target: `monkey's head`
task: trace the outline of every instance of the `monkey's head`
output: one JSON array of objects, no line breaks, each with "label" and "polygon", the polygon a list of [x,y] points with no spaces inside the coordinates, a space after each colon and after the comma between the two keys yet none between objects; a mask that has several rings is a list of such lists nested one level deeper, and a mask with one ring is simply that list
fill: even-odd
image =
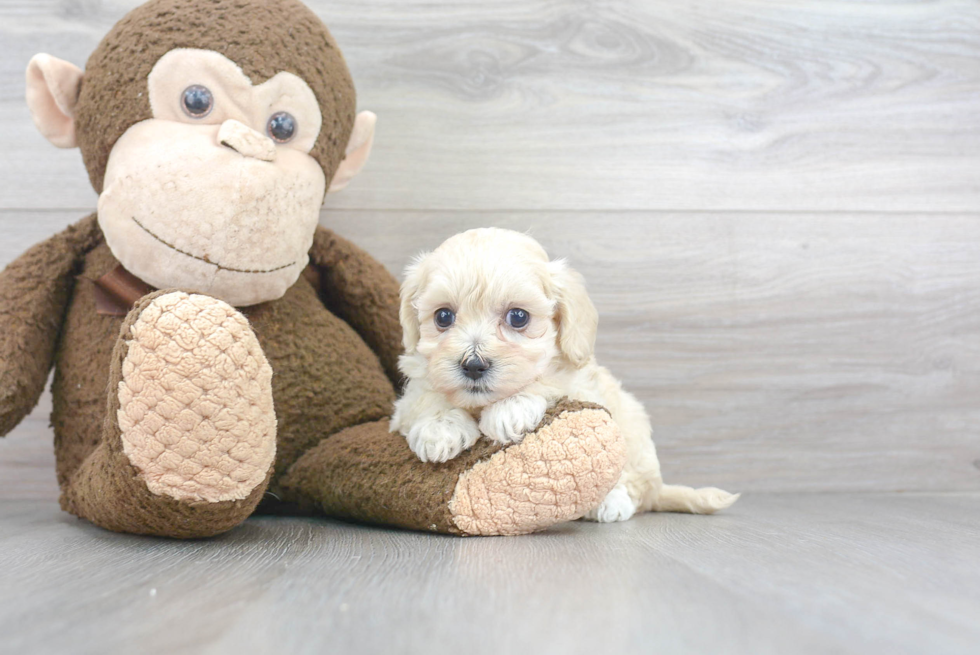
[{"label": "monkey's head", "polygon": [[69,63],[44,54],[33,57],[27,69],[27,101],[39,131],[58,147],[79,147],[93,186],[99,194],[98,219],[110,250],[126,269],[154,286],[209,293],[240,307],[281,297],[305,268],[325,193],[343,188],[366,162],[373,139],[375,116],[367,111],[355,116],[355,90],[342,55],[324,24],[298,0],[152,0],[129,13],[115,25],[89,59],[84,72]]}]

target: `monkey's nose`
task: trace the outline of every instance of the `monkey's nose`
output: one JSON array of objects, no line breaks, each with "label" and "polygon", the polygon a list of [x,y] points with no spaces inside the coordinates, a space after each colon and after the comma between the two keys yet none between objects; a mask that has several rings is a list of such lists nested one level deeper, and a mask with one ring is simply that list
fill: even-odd
[{"label": "monkey's nose", "polygon": [[480,380],[490,368],[491,363],[479,357],[472,357],[460,363],[465,376],[473,380]]},{"label": "monkey's nose", "polygon": [[221,124],[218,134],[218,142],[222,145],[232,149],[244,156],[270,162],[276,159],[276,147],[272,140],[237,120],[230,119]]}]

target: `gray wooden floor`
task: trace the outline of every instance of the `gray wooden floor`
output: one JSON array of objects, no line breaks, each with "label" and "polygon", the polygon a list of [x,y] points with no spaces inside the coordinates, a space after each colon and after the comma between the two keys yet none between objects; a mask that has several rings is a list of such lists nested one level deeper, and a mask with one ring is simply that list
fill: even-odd
[{"label": "gray wooden floor", "polygon": [[980,639],[980,494],[866,494],[750,495],[725,514],[709,517],[646,515],[621,525],[567,524],[542,534],[517,538],[449,538],[308,519],[258,518],[227,535],[208,541],[184,542],[110,534],[59,512],[54,503],[39,501],[0,502],[0,650],[11,653],[272,653],[723,653],[906,653],[975,655]]},{"label": "gray wooden floor", "polygon": [[[569,524],[541,535],[512,539],[451,539],[316,520],[262,518],[216,540],[180,543],[109,534],[57,511],[48,397],[0,446],[0,652],[427,653],[978,653],[980,648],[980,7],[974,0],[831,2],[787,0],[707,0],[695,3],[641,0],[306,0],[328,23],[349,60],[362,108],[380,115],[375,151],[365,172],[344,192],[329,198],[320,222],[363,245],[397,275],[412,255],[463,229],[491,224],[529,231],[584,274],[601,317],[597,356],[648,406],[667,480],[748,492],[733,509],[717,517],[646,516],[622,525]],[[31,55],[44,51],[82,65],[107,29],[140,0],[0,0],[0,267],[31,245],[93,210],[96,200],[77,152],[56,150],[35,132],[23,99],[24,70]]]}]

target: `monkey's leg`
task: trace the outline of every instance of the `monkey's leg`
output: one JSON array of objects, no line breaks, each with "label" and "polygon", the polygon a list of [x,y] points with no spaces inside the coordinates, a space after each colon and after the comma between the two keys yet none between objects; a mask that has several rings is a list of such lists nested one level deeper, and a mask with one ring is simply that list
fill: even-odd
[{"label": "monkey's leg", "polygon": [[527,434],[520,444],[503,447],[484,439],[454,460],[440,464],[423,463],[412,453],[401,435],[389,433],[387,420],[352,427],[328,438],[302,456],[287,472],[280,485],[293,500],[318,506],[329,515],[414,529],[462,535],[518,535],[540,530],[560,522],[577,519],[601,501],[618,480],[626,460],[625,444],[619,430],[603,408],[564,401],[548,414],[535,432]]},{"label": "monkey's leg", "polygon": [[61,498],[63,509],[113,531],[183,538],[210,536],[234,528],[250,515],[261,498],[270,478],[275,454],[276,425],[271,388],[272,371],[244,316],[225,303],[210,297],[179,292],[159,292],[143,298],[124,320],[112,357],[103,440],[66,483]]}]

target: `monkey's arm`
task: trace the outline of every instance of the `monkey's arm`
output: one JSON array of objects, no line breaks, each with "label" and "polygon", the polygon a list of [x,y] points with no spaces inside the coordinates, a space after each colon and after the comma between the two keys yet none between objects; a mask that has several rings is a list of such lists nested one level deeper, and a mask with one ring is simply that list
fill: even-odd
[{"label": "monkey's arm", "polygon": [[0,436],[6,436],[35,406],[42,392],[53,361],[59,333],[74,283],[74,276],[82,255],[96,244],[101,236],[94,213],[44,242],[36,244],[0,272]]},{"label": "monkey's arm", "polygon": [[402,332],[398,316],[399,304],[399,284],[383,265],[357,246],[329,230],[318,226],[310,253],[311,263],[318,269],[320,276],[320,296],[327,307],[353,327],[378,356],[387,375],[396,387],[400,386],[401,375],[398,370],[397,360],[402,351]]}]

